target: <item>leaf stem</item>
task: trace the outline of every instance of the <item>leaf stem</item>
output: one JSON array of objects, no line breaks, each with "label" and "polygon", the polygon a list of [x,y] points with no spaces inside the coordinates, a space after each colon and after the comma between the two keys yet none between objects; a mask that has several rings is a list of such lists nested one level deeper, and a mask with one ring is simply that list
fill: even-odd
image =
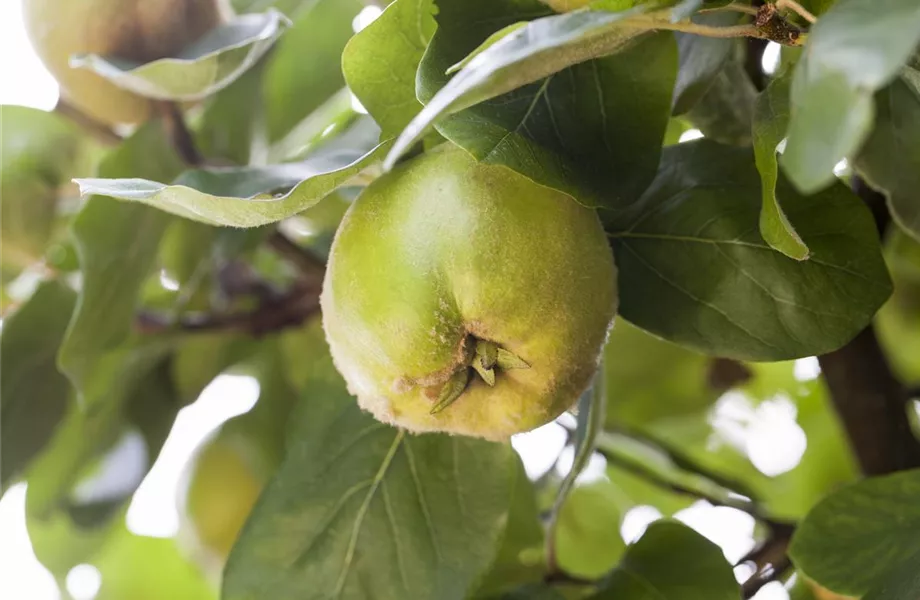
[{"label": "leaf stem", "polygon": [[795,0],[776,0],[775,4],[777,8],[790,10],[797,14],[809,23],[813,24],[818,20],[814,15]]},{"label": "leaf stem", "polygon": [[157,105],[160,114],[171,142],[176,152],[189,167],[201,166],[205,161],[195,145],[194,139],[185,122],[183,114],[178,104],[174,102],[162,102]]},{"label": "leaf stem", "polygon": [[116,145],[122,142],[123,138],[110,128],[104,124],[92,118],[73,105],[61,98],[54,107],[54,112],[64,117],[72,122],[97,141],[107,146],[111,146]]},{"label": "leaf stem", "polygon": [[737,2],[733,2],[724,6],[711,8],[703,8],[697,11],[698,13],[721,12],[732,11],[746,14],[754,16],[758,15],[758,8]]}]

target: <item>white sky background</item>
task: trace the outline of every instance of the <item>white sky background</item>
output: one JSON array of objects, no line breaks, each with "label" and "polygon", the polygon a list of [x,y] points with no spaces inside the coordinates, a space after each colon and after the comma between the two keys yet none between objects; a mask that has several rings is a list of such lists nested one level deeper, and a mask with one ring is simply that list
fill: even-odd
[{"label": "white sky background", "polygon": [[[250,378],[222,377],[215,381],[195,404],[183,410],[159,458],[135,496],[127,516],[128,527],[137,534],[164,537],[174,536],[179,525],[174,499],[181,472],[195,448],[226,419],[250,409],[258,396],[258,385]],[[780,399],[756,410],[742,398],[724,398],[715,416],[715,425],[723,427],[727,435],[747,440],[747,450],[757,467],[772,475],[794,468],[808,444],[795,422],[794,409]],[[51,575],[35,560],[24,524],[25,487],[17,484],[0,499],[0,597],[4,600],[57,600],[62,597]],[[20,104],[50,111],[57,99],[57,86],[33,52],[23,30],[20,0],[0,0],[0,104]],[[738,560],[753,544],[753,520],[744,513],[699,502],[679,514],[679,518],[720,545],[730,560]],[[536,477],[552,467],[566,437],[561,426],[552,423],[536,431],[516,437],[513,444],[524,459],[529,476]],[[92,600],[100,585],[98,572],[91,565],[82,565],[70,573],[65,584],[74,600]],[[621,535],[629,541],[637,539],[651,521],[660,516],[653,507],[636,507],[625,516]],[[596,454],[580,481],[587,482],[605,477],[605,460]],[[758,594],[757,600],[788,600],[788,595],[780,584],[772,584]],[[367,12],[354,21],[358,30],[378,15]],[[816,376],[812,363],[803,362],[804,379]],[[571,464],[571,452],[556,467],[564,472]],[[785,454],[776,449],[789,448]]]}]

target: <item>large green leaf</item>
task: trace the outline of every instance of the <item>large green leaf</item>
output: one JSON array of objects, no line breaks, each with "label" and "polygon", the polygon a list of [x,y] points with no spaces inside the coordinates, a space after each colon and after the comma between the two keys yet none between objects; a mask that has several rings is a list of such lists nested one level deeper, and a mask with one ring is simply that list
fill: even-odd
[{"label": "large green leaf", "polygon": [[3,124],[0,134],[0,253],[0,267],[11,275],[41,258],[52,235],[58,202],[58,188],[67,183],[78,160],[82,144],[79,130],[57,115],[36,109],[16,106],[0,106],[0,120]]},{"label": "large green leaf", "polygon": [[614,566],[627,548],[620,535],[621,508],[618,504],[618,489],[608,482],[601,481],[580,486],[574,489],[561,509],[554,532],[554,545],[556,562],[563,572],[583,578],[598,579]]},{"label": "large green leaf", "polygon": [[[440,122],[437,131],[484,162],[503,164],[540,183],[565,191],[584,204],[595,206],[619,206],[632,202],[652,180],[668,119],[677,59],[676,45],[671,34],[660,34],[634,43],[616,55],[578,64],[524,86],[510,87],[511,92],[469,108]],[[483,61],[492,50],[527,28],[519,28],[483,52],[448,83],[444,72],[499,26],[529,17],[541,6],[539,2],[490,2],[479,0],[472,2],[441,2],[438,15],[439,27],[419,68],[419,95],[429,108],[466,70]],[[621,93],[626,86],[630,94]]]},{"label": "large green leaf", "polygon": [[144,97],[169,101],[190,101],[199,100],[228,86],[256,63],[269,49],[290,24],[287,18],[275,9],[262,14],[249,14],[238,16],[227,23],[218,27],[180,51],[175,57],[162,58],[145,64],[115,56],[79,55],[71,59],[72,67],[90,69],[122,88]]},{"label": "large green leaf", "polygon": [[[731,58],[736,47],[736,42],[729,39],[714,38],[684,33],[676,34],[679,51],[679,69],[674,88],[673,114],[680,115],[691,109],[704,95],[722,69]],[[730,12],[699,15],[692,20],[696,23],[713,26],[727,26],[737,24],[738,16]]]},{"label": "large green leaf", "polygon": [[305,400],[292,419],[286,460],[260,499],[229,559],[221,595],[228,600],[271,597],[286,598],[465,598],[495,558],[507,516],[515,470],[513,452],[509,447],[468,438],[433,435],[412,436],[378,422],[360,410],[327,358],[313,366],[317,376],[302,393]]},{"label": "large green leaf", "polygon": [[422,107],[415,94],[416,71],[435,28],[433,0],[398,0],[388,6],[381,16],[352,38],[344,50],[342,61],[344,75],[350,89],[379,124],[385,137],[398,135]]},{"label": "large green leaf", "polygon": [[[109,198],[95,196],[88,199],[73,221],[72,234],[79,257],[83,279],[79,300],[58,357],[59,365],[82,395],[93,370],[100,368],[100,359],[106,351],[119,345],[131,330],[141,283],[147,277],[155,259],[161,237],[169,221],[168,215],[141,205],[118,202]],[[172,179],[182,168],[182,162],[175,154],[161,126],[154,122],[143,127],[106,157],[100,166],[99,174],[106,177],[143,176],[165,180]]]},{"label": "large green leaf", "polygon": [[920,241],[920,98],[903,79],[897,79],[876,97],[878,113],[875,127],[856,160],[856,167],[873,185],[887,192],[892,217],[908,233]]},{"label": "large green leaf", "polygon": [[[790,555],[798,568],[810,578],[840,594],[861,596],[888,585],[888,578],[900,568],[906,569],[899,577],[915,576],[920,570],[920,505],[920,469],[867,479],[836,492],[817,505],[797,528],[790,550]],[[909,598],[879,593],[878,598]]]},{"label": "large green leaf", "polygon": [[507,523],[495,561],[474,595],[478,598],[491,597],[515,587],[541,581],[544,573],[543,548],[544,536],[539,514],[534,486],[530,481],[519,458],[518,458],[511,503],[509,510]]},{"label": "large green leaf", "polygon": [[56,356],[76,301],[76,294],[61,281],[51,280],[42,283],[24,305],[4,319],[0,344],[0,471],[0,490],[25,469],[31,460],[47,443],[66,409],[71,389],[67,378],[57,370]]},{"label": "large green leaf", "polygon": [[347,42],[353,34],[352,21],[364,5],[360,0],[295,0],[304,7],[288,14],[297,13],[293,27],[281,38],[269,60],[263,84],[269,141],[276,141],[287,135],[290,130],[344,86],[341,64],[341,56]]},{"label": "large green leaf", "polygon": [[624,557],[597,594],[591,596],[591,600],[738,600],[740,590],[732,571],[732,567],[726,561],[720,548],[688,527],[675,521],[662,520],[652,524],[638,542],[628,548]]},{"label": "large green leaf", "polygon": [[[241,227],[255,227],[279,221],[312,207],[337,188],[346,184],[382,158],[389,146],[389,142],[384,142],[365,154],[349,149],[327,152],[321,151],[301,162],[280,164],[261,167],[210,168],[187,171],[171,185],[148,179],[78,179],[82,194],[98,194],[149,205],[164,211],[208,224]],[[136,210],[150,210],[135,206]]]},{"label": "large green leaf", "polygon": [[[622,51],[641,34],[668,20],[668,12],[643,14],[643,8],[618,12],[583,10],[557,15],[537,0],[476,0],[441,0],[438,4],[438,28],[423,62],[424,69],[429,53],[442,74],[448,67],[459,62],[493,33],[518,21],[531,21],[524,26],[516,28],[483,50],[434,95],[430,84],[422,87],[420,97],[430,96],[426,106],[412,121],[397,141],[387,161],[389,167],[425,134],[429,127],[448,115],[541,80],[574,65]],[[543,96],[539,85],[529,93],[530,99],[508,107],[526,117],[528,106],[536,106]],[[589,67],[581,75],[593,83],[598,72]],[[605,102],[596,90],[586,103]],[[446,64],[442,63],[444,55],[452,58]],[[521,128],[525,125],[518,119],[517,125]],[[557,86],[566,86],[560,81]]]},{"label": "large green leaf", "polygon": [[873,587],[864,598],[868,600],[906,600],[914,598],[920,598],[920,559],[914,561],[906,562],[899,568],[887,575],[884,581]]},{"label": "large green leaf", "polygon": [[799,197],[783,179],[778,186],[780,196],[789,200],[787,208],[789,219],[813,253],[808,261],[798,262],[772,250],[757,233],[762,190],[750,151],[722,146],[703,140],[665,149],[657,180],[627,214],[618,218],[606,228],[614,244],[619,270],[621,314],[633,323],[664,338],[711,354],[747,360],[779,360],[819,354],[841,347],[866,325],[891,293],[891,285],[880,251],[874,221],[865,206],[841,184],[811,198]]},{"label": "large green leaf", "polygon": [[703,96],[689,111],[686,116],[708,139],[722,143],[739,146],[749,146],[751,142],[751,132],[757,92],[741,60],[737,58],[729,61],[715,77]]},{"label": "large green leaf", "polygon": [[871,130],[874,111],[873,94],[894,78],[920,41],[920,5],[914,0],[838,0],[810,30],[806,48],[795,70],[792,88],[788,141],[781,163],[790,179],[800,190],[811,194],[834,181],[833,167],[842,159],[852,157]]},{"label": "large green leaf", "polygon": [[777,155],[777,148],[785,137],[789,118],[789,96],[791,84],[791,77],[784,75],[773,80],[767,89],[760,94],[756,102],[753,125],[753,144],[756,164],[761,177],[763,198],[759,222],[760,234],[771,247],[796,260],[806,260],[809,255],[809,250],[791,224],[782,207],[776,192],[779,170]]}]

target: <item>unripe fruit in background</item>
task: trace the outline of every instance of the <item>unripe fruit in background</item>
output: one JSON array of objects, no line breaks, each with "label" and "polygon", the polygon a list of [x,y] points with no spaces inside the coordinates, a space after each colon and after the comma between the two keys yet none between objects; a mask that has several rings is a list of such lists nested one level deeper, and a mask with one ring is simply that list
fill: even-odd
[{"label": "unripe fruit in background", "polygon": [[62,96],[91,117],[108,124],[141,122],[150,116],[151,101],[121,89],[90,70],[70,68],[69,61],[72,55],[90,53],[113,56],[143,63],[173,55],[228,18],[230,11],[224,0],[23,0],[23,11],[27,32],[36,52],[61,86]]},{"label": "unripe fruit in background", "polygon": [[595,211],[579,205],[567,195],[536,184],[506,168],[479,163],[463,150],[443,147],[404,164],[372,183],[348,210],[333,244],[321,298],[324,327],[335,363],[363,407],[380,420],[413,431],[440,431],[500,440],[547,423],[572,406],[590,382],[617,306],[616,273],[610,248]]},{"label": "unripe fruit in background", "polygon": [[216,436],[205,442],[192,459],[185,474],[185,484],[179,491],[178,507],[183,523],[181,530],[183,540],[192,550],[198,562],[208,570],[219,573],[255,503],[277,465],[261,446],[261,442],[252,435],[233,425],[243,421],[239,418],[229,421]]}]

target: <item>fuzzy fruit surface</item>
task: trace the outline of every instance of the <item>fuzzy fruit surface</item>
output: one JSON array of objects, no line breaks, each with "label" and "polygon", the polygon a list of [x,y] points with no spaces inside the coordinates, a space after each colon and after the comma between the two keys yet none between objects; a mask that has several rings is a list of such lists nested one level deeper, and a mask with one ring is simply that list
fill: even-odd
[{"label": "fuzzy fruit surface", "polygon": [[[571,406],[588,386],[617,308],[616,275],[612,254],[595,211],[581,206],[568,196],[536,184],[506,168],[478,163],[466,152],[454,147],[417,157],[372,183],[348,210],[333,243],[321,299],[324,327],[335,363],[363,407],[380,420],[413,431],[441,431],[498,440],[546,424]],[[496,369],[493,387],[472,371],[462,394],[446,408],[431,414],[443,389],[470,360],[470,347],[478,341],[489,342],[523,361],[529,368]]]},{"label": "fuzzy fruit surface", "polygon": [[231,12],[225,0],[23,0],[23,14],[28,36],[41,60],[59,83],[64,97],[82,111],[99,121],[110,124],[142,122],[150,115],[151,102],[116,86],[90,70],[70,68],[69,60],[72,55],[89,53],[114,56],[142,63],[173,55],[225,20]]}]

